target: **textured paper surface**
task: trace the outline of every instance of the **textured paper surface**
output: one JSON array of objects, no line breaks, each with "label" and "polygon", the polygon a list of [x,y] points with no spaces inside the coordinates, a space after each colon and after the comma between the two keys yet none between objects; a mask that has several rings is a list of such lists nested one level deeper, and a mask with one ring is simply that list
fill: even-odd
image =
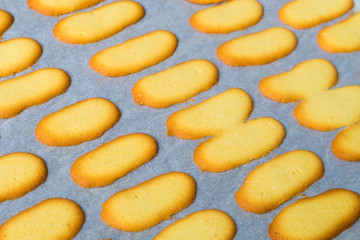
[{"label": "textured paper surface", "polygon": [[[0,203],[0,224],[16,214],[47,198],[62,197],[74,200],[85,210],[86,221],[76,239],[152,239],[163,229],[174,221],[196,211],[211,208],[220,209],[230,214],[235,221],[238,229],[236,239],[268,239],[267,231],[270,223],[280,210],[302,197],[297,196],[270,213],[258,215],[247,212],[238,207],[234,199],[234,194],[242,184],[247,174],[257,166],[280,154],[297,149],[307,149],[321,156],[325,166],[325,176],[303,193],[308,196],[313,196],[332,188],[346,188],[360,193],[359,177],[360,173],[360,163],[345,162],[335,157],[331,150],[331,142],[341,129],[329,132],[321,132],[301,127],[293,116],[292,112],[296,103],[282,104],[265,98],[258,89],[259,82],[262,78],[289,70],[296,64],[307,59],[322,58],[330,60],[338,69],[340,81],[336,87],[360,83],[360,52],[345,54],[330,54],[325,52],[317,45],[316,38],[318,32],[324,27],[335,23],[347,17],[349,12],[340,18],[313,28],[304,30],[296,30],[282,23],[278,18],[278,10],[288,1],[284,0],[275,1],[259,0],[264,8],[264,17],[258,24],[243,31],[238,31],[226,35],[218,34],[209,35],[198,32],[189,25],[188,21],[191,15],[207,6],[190,3],[184,0],[139,0],[146,10],[146,15],[140,22],[129,27],[112,37],[94,44],[82,45],[72,45],[58,41],[52,34],[52,29],[59,19],[69,15],[60,16],[60,18],[44,16],[28,8],[25,0],[0,0],[0,8],[9,11],[15,18],[14,25],[2,36],[5,40],[20,37],[30,37],[40,42],[44,51],[39,61],[33,66],[34,70],[49,67],[61,68],[70,74],[72,82],[68,91],[44,104],[29,108],[16,117],[0,121],[0,155],[19,151],[30,152],[40,156],[46,161],[49,173],[46,182],[20,199]],[[221,173],[202,173],[193,161],[193,152],[199,142],[179,139],[167,136],[165,123],[168,116],[172,113],[190,105],[199,102],[233,87],[242,88],[250,94],[254,102],[254,110],[249,119],[268,116],[278,119],[286,127],[287,135],[282,145],[267,156],[232,170]],[[124,232],[107,226],[100,218],[102,203],[116,192],[136,185],[159,174],[171,171],[183,171],[193,176],[199,185],[196,200],[191,206],[167,220],[148,230],[137,233]],[[159,153],[153,160],[109,186],[91,189],[84,189],[75,184],[69,174],[71,165],[78,157],[111,140],[118,136],[136,132],[143,132],[152,135],[159,143]],[[66,106],[91,97],[104,97],[115,103],[123,113],[120,121],[100,138],[74,147],[49,147],[41,144],[36,138],[34,131],[37,124],[43,117]],[[220,74],[219,85],[193,98],[195,102],[180,104],[164,109],[156,109],[136,105],[132,98],[132,88],[136,81],[150,74],[158,72],[185,61],[200,58],[208,59],[218,66]],[[100,50],[157,29],[164,29],[173,32],[179,38],[179,45],[173,56],[157,65],[130,76],[111,78],[102,76],[91,69],[88,64],[90,57]],[[221,62],[216,56],[216,48],[221,44],[233,38],[277,26],[287,27],[295,32],[298,38],[298,45],[295,51],[287,57],[267,65],[250,67],[230,67]],[[360,221],[343,233],[336,239],[358,239],[360,232]],[[360,1],[352,11],[360,11]],[[107,0],[92,9],[114,1]],[[29,69],[14,76],[19,76],[32,71]]]}]

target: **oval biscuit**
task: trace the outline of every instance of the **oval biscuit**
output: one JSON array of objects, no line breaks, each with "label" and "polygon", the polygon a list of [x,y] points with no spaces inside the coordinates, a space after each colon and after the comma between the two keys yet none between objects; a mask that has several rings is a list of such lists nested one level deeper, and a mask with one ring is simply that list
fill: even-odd
[{"label": "oval biscuit", "polygon": [[55,68],[46,68],[32,72],[23,76],[7,80],[0,82],[0,118],[9,118],[17,115],[27,108],[44,103],[57,96],[65,92],[70,85],[70,76],[63,70]]},{"label": "oval biscuit", "polygon": [[256,24],[261,20],[263,13],[262,5],[255,0],[233,0],[225,3],[221,5],[217,5],[212,7],[201,10],[192,15],[189,21],[192,26],[197,30],[204,33],[214,33],[212,34],[220,33],[225,34],[236,31],[245,29]]},{"label": "oval biscuit", "polygon": [[360,121],[360,86],[356,85],[352,85],[326,91],[304,99],[295,107],[293,114],[300,124],[309,128],[321,131],[329,131],[349,125],[356,123]]},{"label": "oval biscuit", "polygon": [[51,16],[57,16],[65,14],[90,7],[95,5],[104,0],[48,0],[27,0],[28,7],[44,15]]},{"label": "oval biscuit", "polygon": [[38,42],[34,40],[29,38],[22,37],[20,38],[16,38],[1,42],[0,43],[0,77],[5,77],[24,70],[36,63],[42,54],[42,48]]},{"label": "oval biscuit", "polygon": [[0,9],[0,39],[2,39],[2,35],[9,29],[12,24],[13,24],[14,20],[13,16],[11,14],[4,10]]},{"label": "oval biscuit", "polygon": [[298,200],[281,211],[274,219],[270,225],[268,232],[271,239],[332,239],[339,235],[345,230],[353,225],[360,218],[360,195],[352,191],[344,189],[332,189],[316,196]]},{"label": "oval biscuit", "polygon": [[227,130],[202,143],[195,149],[194,156],[194,161],[202,171],[219,172],[226,171],[250,162],[250,161],[264,156],[279,146],[282,142],[286,133],[282,124],[278,121],[272,118],[266,117],[256,119],[247,121],[247,122]]},{"label": "oval biscuit", "polygon": [[281,21],[295,28],[300,29],[309,28],[334,19],[344,14],[350,10],[354,6],[353,0],[295,0],[287,3],[280,9],[279,13],[279,17]]},{"label": "oval biscuit", "polygon": [[248,93],[238,88],[233,88],[226,91],[188,108],[175,112],[168,117],[166,124],[168,132],[167,134],[184,139],[198,139],[213,135],[223,130],[231,128],[245,121],[250,115],[253,109],[252,100]]},{"label": "oval biscuit", "polygon": [[45,181],[47,177],[47,170],[46,163],[39,157],[35,155],[30,153],[20,152],[15,153],[7,154],[0,157],[0,184],[1,188],[0,193],[0,202],[15,199],[20,197],[35,189]]},{"label": "oval biscuit", "polygon": [[153,240],[167,240],[171,239],[194,240],[192,239],[201,240],[215,239],[222,240],[232,240],[236,233],[236,227],[235,223],[231,217],[226,213],[222,211],[215,209],[206,209],[190,214],[184,218],[177,221],[173,224],[170,225],[160,232]]},{"label": "oval biscuit", "polygon": [[38,124],[35,130],[35,133],[39,141],[44,144],[51,146],[70,146],[75,145],[98,138],[115,125],[120,118],[121,114],[118,108],[111,101],[101,98],[91,98],[76,103],[44,117]]},{"label": "oval biscuit", "polygon": [[332,150],[335,155],[339,158],[348,161],[360,161],[360,123],[358,123],[345,129],[339,132],[336,136],[332,143]]},{"label": "oval biscuit", "polygon": [[292,68],[290,71],[267,77],[261,80],[258,87],[264,96],[273,100],[284,103],[292,102],[296,102],[313,94],[321,92],[330,88],[337,84],[338,74],[334,65],[329,61],[325,59],[311,59],[300,63]]},{"label": "oval biscuit", "polygon": [[155,139],[149,135],[142,133],[134,133],[132,134],[124,135],[102,145],[94,150],[83,155],[76,160],[72,166],[70,171],[72,179],[80,186],[88,188],[105,186],[110,184],[149,161],[157,154],[157,144]]},{"label": "oval biscuit", "polygon": [[145,230],[154,226],[162,221],[170,218],[174,214],[189,206],[195,200],[196,194],[196,181],[189,175],[182,172],[172,172],[163,174],[142,183],[131,188],[123,190],[115,194],[103,203],[101,217],[106,223],[112,227],[125,231],[137,232]]},{"label": "oval biscuit", "polygon": [[103,75],[112,77],[123,76],[141,71],[142,70],[151,66],[155,65],[171,56],[177,47],[177,37],[172,33],[165,30],[157,30],[129,40],[123,43],[108,48],[97,53],[91,57],[89,64],[95,71]]},{"label": "oval biscuit", "polygon": [[28,239],[37,240],[46,239],[48,240],[71,239],[75,237],[80,230],[85,220],[85,215],[80,206],[71,200],[60,198],[54,198],[50,199],[47,199],[28,209],[14,216],[0,226],[0,239],[5,240],[30,240]]},{"label": "oval biscuit", "polygon": [[262,65],[270,63],[286,56],[292,52],[296,47],[297,43],[297,39],[294,33],[286,28],[278,27],[274,27],[260,32],[254,33],[236,38],[224,43],[217,48],[217,54],[218,58],[228,65],[233,66],[245,66]]},{"label": "oval biscuit", "polygon": [[72,44],[84,44],[96,42],[106,38],[110,37],[126,28],[127,27],[139,21],[144,16],[145,12],[141,4],[137,3],[138,2],[124,0],[111,3],[88,12],[81,12],[60,20],[55,26],[53,30],[53,34],[58,40]]},{"label": "oval biscuit", "polygon": [[332,53],[344,53],[358,51],[360,50],[360,13],[357,13],[340,22],[331,26],[326,27],[319,32],[317,38],[318,43],[321,48],[326,51]]},{"label": "oval biscuit", "polygon": [[274,159],[259,166],[249,173],[245,179],[243,184],[235,195],[235,199],[240,207],[247,211],[255,213],[266,213],[276,208],[283,203],[305,190],[311,185],[322,177],[324,173],[324,167],[320,158],[315,154],[309,151],[303,150],[295,150],[276,157]]},{"label": "oval biscuit", "polygon": [[218,71],[215,65],[211,61],[200,59],[196,59],[181,63],[163,71],[153,74],[139,80],[134,86],[132,92],[135,103],[142,105],[145,105],[156,108],[164,108],[175,104],[184,102],[188,99],[204,91],[209,90],[212,86],[218,82]]}]

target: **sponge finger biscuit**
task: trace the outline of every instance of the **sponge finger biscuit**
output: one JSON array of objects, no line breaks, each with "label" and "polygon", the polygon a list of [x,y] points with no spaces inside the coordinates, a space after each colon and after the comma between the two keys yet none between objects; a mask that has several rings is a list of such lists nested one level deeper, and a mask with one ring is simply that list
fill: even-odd
[{"label": "sponge finger biscuit", "polygon": [[345,129],[339,132],[336,136],[332,143],[332,150],[335,155],[339,158],[348,161],[360,161],[360,123],[358,123]]},{"label": "sponge finger biscuit", "polygon": [[8,30],[14,21],[14,19],[12,15],[6,11],[1,9],[0,10],[0,40],[2,36],[7,30]]}]

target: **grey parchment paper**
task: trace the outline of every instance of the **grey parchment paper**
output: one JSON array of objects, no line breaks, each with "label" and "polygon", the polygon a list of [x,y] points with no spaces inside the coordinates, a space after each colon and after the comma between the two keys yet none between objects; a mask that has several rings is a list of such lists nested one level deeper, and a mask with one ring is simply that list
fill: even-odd
[{"label": "grey parchment paper", "polygon": [[[360,83],[360,52],[344,54],[330,54],[325,52],[317,45],[316,38],[318,32],[324,27],[335,23],[347,17],[350,13],[332,21],[310,29],[296,30],[282,23],[278,17],[278,11],[288,0],[258,0],[264,6],[264,16],[258,24],[243,31],[234,32],[226,35],[218,34],[209,35],[197,32],[189,25],[188,21],[192,14],[209,6],[190,3],[184,0],[137,0],[145,7],[146,15],[142,20],[112,37],[96,43],[85,45],[72,45],[58,41],[52,34],[52,29],[58,20],[67,16],[53,17],[44,16],[28,8],[25,0],[0,0],[0,8],[9,11],[15,18],[14,24],[3,36],[5,40],[20,37],[29,37],[37,40],[43,46],[43,55],[33,67],[34,70],[49,67],[56,67],[65,70],[71,76],[72,82],[68,91],[44,104],[29,108],[16,117],[0,121],[0,155],[21,151],[34,153],[46,161],[48,169],[48,179],[35,190],[18,199],[0,203],[0,225],[9,218],[47,198],[61,197],[73,200],[82,207],[86,215],[86,221],[75,239],[152,239],[163,229],[174,221],[196,211],[213,208],[225,211],[235,220],[237,227],[236,239],[268,239],[267,230],[272,219],[284,208],[302,197],[297,196],[269,213],[260,215],[247,212],[238,207],[234,199],[234,194],[242,184],[247,174],[257,166],[266,162],[278,155],[296,149],[307,149],[321,156],[325,167],[325,176],[303,193],[308,196],[313,196],[333,188],[346,188],[360,193],[360,163],[348,162],[336,158],[331,151],[331,142],[341,129],[328,132],[320,132],[300,126],[293,116],[292,112],[296,103],[282,104],[266,99],[258,89],[259,81],[264,77],[290,70],[296,64],[307,59],[322,58],[330,60],[337,68],[340,80],[336,87]],[[287,135],[282,145],[266,156],[247,164],[223,173],[202,173],[193,161],[193,151],[200,142],[181,139],[167,136],[165,121],[170,114],[194,103],[188,102],[163,109],[155,109],[134,104],[132,96],[132,87],[140,79],[148,75],[161,71],[181,62],[200,58],[207,59],[216,64],[220,73],[219,84],[193,98],[197,103],[233,87],[242,88],[250,94],[254,102],[254,110],[249,119],[267,116],[276,118],[286,127]],[[136,185],[160,174],[172,171],[183,171],[193,176],[198,184],[196,200],[192,205],[179,213],[148,230],[137,233],[124,232],[110,227],[103,222],[100,217],[102,203],[116,192]],[[122,135],[141,131],[150,134],[157,140],[159,147],[158,155],[150,162],[108,186],[99,188],[85,189],[75,184],[69,174],[71,165],[77,158],[102,144]],[[37,139],[34,132],[37,123],[45,116],[66,106],[91,97],[104,97],[115,103],[122,112],[121,120],[100,138],[73,147],[51,147],[41,144]],[[112,78],[103,76],[92,70],[88,64],[90,57],[98,51],[157,29],[164,29],[173,32],[180,40],[174,55],[159,64],[132,75]],[[234,38],[276,26],[288,27],[298,36],[298,45],[295,51],[285,58],[263,66],[245,67],[231,67],[226,65],[216,57],[216,48],[222,43]],[[343,233],[336,239],[360,239],[360,221]],[[353,11],[357,13],[360,9],[360,1],[357,0]],[[114,1],[107,0],[83,12]],[[33,71],[29,69],[14,76],[16,77]],[[0,78],[0,81],[15,77]]]}]

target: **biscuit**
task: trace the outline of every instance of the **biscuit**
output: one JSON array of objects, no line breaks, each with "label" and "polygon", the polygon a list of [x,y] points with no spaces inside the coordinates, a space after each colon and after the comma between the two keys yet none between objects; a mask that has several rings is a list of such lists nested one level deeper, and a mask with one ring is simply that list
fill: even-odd
[{"label": "biscuit", "polygon": [[332,53],[344,53],[358,51],[360,50],[360,13],[357,13],[340,22],[331,26],[326,27],[319,32],[317,37],[317,41],[320,47],[325,51]]},{"label": "biscuit", "polygon": [[0,77],[5,77],[24,70],[36,63],[42,54],[42,48],[38,42],[34,40],[29,38],[22,37],[20,38],[16,38],[1,42],[0,43]]},{"label": "biscuit", "polygon": [[17,115],[27,108],[44,103],[57,96],[65,92],[70,85],[71,80],[69,75],[63,70],[55,68],[47,68],[38,70],[22,76],[0,82],[0,118],[9,118]]},{"label": "biscuit", "polygon": [[223,130],[231,128],[244,122],[250,115],[253,109],[252,99],[244,90],[237,88],[233,88],[226,91],[188,108],[175,112],[169,116],[166,123],[167,129],[167,135],[174,136],[184,139],[198,139],[213,135]]},{"label": "biscuit", "polygon": [[136,104],[157,108],[165,108],[175,104],[184,102],[188,99],[204,91],[209,90],[212,86],[218,82],[218,71],[215,65],[210,61],[202,59],[196,59],[181,63],[163,71],[150,75],[138,81],[134,86],[132,90],[134,100]]},{"label": "biscuit", "polygon": [[125,42],[100,51],[91,57],[89,64],[95,71],[105,76],[118,77],[138,72],[144,69],[159,63],[170,57],[174,52],[177,46],[177,37],[172,33],[165,30],[157,30],[141,36],[133,38]]},{"label": "biscuit", "polygon": [[271,151],[277,148],[282,142],[286,134],[285,129],[279,121],[269,117],[263,117],[247,121],[247,123],[239,124],[237,126],[227,130],[202,143],[195,149],[194,156],[194,160],[201,170],[201,171],[218,172],[226,171],[238,167],[251,161],[266,155]]},{"label": "biscuit", "polygon": [[358,123],[345,129],[339,132],[335,138],[332,143],[332,150],[335,155],[339,158],[348,161],[360,161],[360,123]]},{"label": "biscuit", "polygon": [[263,31],[254,33],[236,38],[224,43],[217,48],[217,57],[229,66],[245,66],[262,65],[270,63],[286,56],[292,52],[296,47],[297,43],[297,39],[294,33],[286,28],[278,27],[270,28]]},{"label": "biscuit", "polygon": [[153,240],[158,240],[165,239],[163,240],[174,239],[191,240],[195,239],[200,240],[216,239],[227,240],[232,240],[236,233],[236,227],[235,223],[231,217],[226,213],[222,211],[215,209],[207,209],[190,214],[184,218],[177,221],[173,224],[170,225],[160,232]]},{"label": "biscuit", "polygon": [[3,174],[0,174],[0,183],[1,187],[0,192],[0,202],[15,199],[23,196],[36,188],[40,185],[46,180],[47,176],[47,170],[46,163],[39,157],[31,153],[19,152],[4,155],[0,157],[0,172]]},{"label": "biscuit", "polygon": [[334,65],[329,61],[325,59],[311,59],[300,63],[292,68],[290,71],[267,77],[260,81],[259,88],[264,96],[272,100],[284,103],[292,102],[296,102],[311,95],[327,90],[337,84],[338,74]]},{"label": "biscuit", "polygon": [[88,188],[105,186],[110,184],[149,161],[156,156],[158,147],[155,139],[149,135],[142,133],[134,133],[118,137],[110,142],[104,144],[90,152],[87,153],[78,158],[74,163],[71,168],[70,174],[74,181],[80,186]]},{"label": "biscuit", "polygon": [[72,44],[85,44],[97,42],[103,39],[108,38],[120,32],[127,27],[139,21],[144,16],[145,12],[141,4],[137,3],[138,2],[124,0],[111,3],[88,12],[81,12],[60,20],[55,26],[53,30],[53,33],[56,38],[61,41]]},{"label": "biscuit", "polygon": [[14,20],[13,16],[11,14],[4,10],[0,9],[0,39],[2,39],[2,35],[9,29],[12,24],[13,24]]},{"label": "biscuit", "polygon": [[358,193],[345,189],[332,189],[313,197],[298,200],[281,211],[274,219],[270,225],[268,232],[271,239],[311,239],[318,240],[332,239],[339,235],[345,230],[351,227],[360,217],[360,196]]},{"label": "biscuit", "polygon": [[360,86],[356,85],[346,86],[326,91],[304,99],[295,107],[293,113],[298,122],[305,127],[321,131],[329,131],[349,125],[356,123],[360,121],[360,112],[358,111],[360,108]]},{"label": "biscuit", "polygon": [[281,21],[297,29],[301,29],[310,28],[325,22],[327,22],[341,16],[350,10],[354,6],[353,0],[326,0],[328,1],[320,0],[295,0],[287,3],[280,9],[279,13],[279,17]]},{"label": "biscuit", "polygon": [[210,4],[223,2],[228,0],[187,0],[187,1],[198,4]]},{"label": "biscuit", "polygon": [[192,15],[189,21],[192,27],[199,31],[205,33],[218,34],[225,34],[236,31],[245,29],[256,24],[261,20],[263,13],[262,5],[255,0],[232,0],[220,5],[215,6],[201,10]]},{"label": "biscuit", "polygon": [[196,195],[196,181],[189,175],[182,172],[172,172],[163,174],[142,183],[131,188],[123,190],[115,194],[103,203],[101,217],[106,223],[112,227],[125,231],[137,232],[145,230],[154,226],[164,220],[169,219],[173,215],[191,205],[195,199]]},{"label": "biscuit", "polygon": [[2,225],[0,227],[0,239],[5,240],[11,240],[15,239],[20,240],[26,240],[30,239],[34,240],[49,239],[47,240],[66,239],[71,239],[75,237],[80,230],[85,220],[85,215],[81,207],[72,200],[60,198],[53,198],[51,199],[47,199],[28,209],[15,215]]},{"label": "biscuit", "polygon": [[243,184],[235,195],[235,199],[240,207],[247,211],[259,214],[262,213],[266,213],[273,210],[283,203],[287,201],[308,188],[311,185],[322,177],[324,173],[324,167],[320,158],[315,154],[306,150],[294,150],[276,157],[274,159],[259,166],[249,173],[245,179]]},{"label": "biscuit", "polygon": [[71,146],[80,144],[86,141],[89,141],[98,138],[115,125],[120,118],[121,114],[118,108],[111,102],[103,98],[91,98],[86,100],[80,101],[72,105],[66,107],[58,111],[45,116],[38,124],[35,130],[36,136],[41,143],[51,146]]},{"label": "biscuit", "polygon": [[57,16],[73,12],[79,10],[83,9],[88,8],[95,5],[104,0],[75,0],[77,1],[71,0],[27,0],[27,3],[29,8],[34,10],[41,14],[49,16]]}]

